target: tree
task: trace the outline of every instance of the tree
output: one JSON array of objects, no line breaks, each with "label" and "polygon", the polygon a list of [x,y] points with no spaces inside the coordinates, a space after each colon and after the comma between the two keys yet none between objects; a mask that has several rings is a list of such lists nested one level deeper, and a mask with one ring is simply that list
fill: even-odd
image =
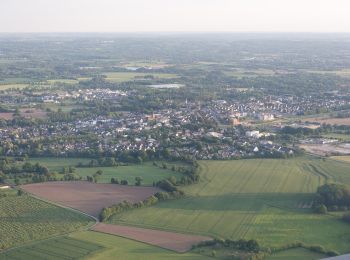
[{"label": "tree", "polygon": [[321,214],[327,214],[328,211],[326,206],[324,204],[320,204],[322,205],[317,206],[315,210],[316,213]]},{"label": "tree", "polygon": [[103,173],[103,171],[101,170],[97,170],[96,173],[96,175],[102,175]]},{"label": "tree", "polygon": [[117,178],[111,178],[111,183],[114,184],[119,184],[119,182]]},{"label": "tree", "polygon": [[120,184],[123,185],[128,185],[128,181],[126,180],[121,180]]},{"label": "tree", "polygon": [[141,186],[141,181],[142,183],[143,179],[142,177],[135,177],[135,185],[137,186]]},{"label": "tree", "polygon": [[350,213],[345,213],[342,217],[342,219],[346,222],[350,223]]}]

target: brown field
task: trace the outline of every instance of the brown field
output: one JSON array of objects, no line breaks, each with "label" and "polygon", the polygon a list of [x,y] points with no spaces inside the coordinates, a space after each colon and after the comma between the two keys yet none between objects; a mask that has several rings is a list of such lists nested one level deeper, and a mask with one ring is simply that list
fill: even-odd
[{"label": "brown field", "polygon": [[193,247],[191,246],[200,243],[198,242],[210,240],[212,239],[209,237],[195,235],[191,235],[164,231],[149,229],[135,227],[98,223],[92,230],[100,232],[119,236],[149,244],[161,247],[167,249],[175,251],[181,253],[188,251]]},{"label": "brown field", "polygon": [[[42,119],[46,117],[47,115],[48,114],[44,111],[35,109],[21,109],[20,112],[21,117],[30,118]],[[1,113],[0,114],[0,119],[11,120],[14,118],[14,113],[10,112],[3,112]]]},{"label": "brown field", "polygon": [[132,202],[137,202],[143,200],[160,190],[153,187],[145,187],[127,186],[112,184],[98,184],[81,181],[77,181],[75,182],[51,182],[31,184],[21,186],[22,189],[40,198],[54,202],[84,212],[97,218],[103,208],[126,200]]},{"label": "brown field", "polygon": [[337,144],[339,145],[331,144],[304,144],[299,146],[305,150],[310,153],[315,154],[322,156],[339,155],[349,155],[350,153],[350,145],[346,144]]},{"label": "brown field", "polygon": [[317,117],[313,118],[309,118],[302,120],[305,122],[309,122],[323,124],[340,125],[350,125],[350,118],[326,118]]}]

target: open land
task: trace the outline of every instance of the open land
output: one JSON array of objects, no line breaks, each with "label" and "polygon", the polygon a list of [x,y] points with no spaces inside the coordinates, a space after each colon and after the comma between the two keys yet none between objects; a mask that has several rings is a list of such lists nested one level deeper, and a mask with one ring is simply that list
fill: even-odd
[{"label": "open land", "polygon": [[82,211],[97,218],[104,207],[113,205],[123,201],[137,202],[143,200],[160,190],[153,187],[135,187],[112,184],[98,184],[81,181],[76,182],[53,182],[30,184],[21,186],[22,189],[38,197],[66,206]]},{"label": "open land", "polygon": [[278,247],[297,240],[309,244],[321,244],[326,248],[346,252],[350,251],[348,243],[350,236],[347,225],[332,215],[320,215],[312,213],[311,207],[317,187],[328,181],[336,181],[344,183],[350,183],[349,164],[339,162],[332,160],[323,160],[311,157],[286,160],[272,159],[261,159],[230,161],[204,161],[200,162],[202,181],[198,184],[184,188],[185,192],[190,195],[187,198],[158,204],[152,207],[134,210],[115,215],[110,221],[112,223],[185,232],[236,239],[257,239],[263,246]]},{"label": "open land", "polygon": [[146,76],[152,76],[155,78],[165,79],[176,78],[177,76],[176,74],[158,73],[148,73],[130,72],[110,72],[103,74],[105,75],[107,80],[113,82],[123,82],[133,80],[141,79],[145,77]]},{"label": "open land", "polygon": [[197,244],[202,241],[211,240],[210,237],[183,234],[179,233],[148,229],[127,226],[115,225],[100,223],[93,227],[93,230],[104,233],[111,234],[139,241],[171,250],[181,253],[189,251],[193,245]]},{"label": "open land", "polygon": [[[47,114],[46,112],[38,109],[21,109],[20,112],[20,116],[24,117],[25,118],[30,118],[41,119],[46,118]],[[0,119],[11,120],[14,118],[14,113],[12,112],[1,112],[0,115]]]},{"label": "open land", "polygon": [[[147,163],[139,164],[130,164],[126,166],[110,167],[88,167],[76,168],[75,173],[76,174],[84,179],[88,176],[91,176],[96,173],[96,171],[100,170],[104,173],[100,176],[98,176],[97,183],[110,183],[111,178],[115,178],[119,180],[127,180],[129,184],[133,185],[135,182],[135,177],[142,177],[142,186],[152,186],[153,182],[168,178],[172,176],[176,177],[177,179],[181,179],[182,174],[177,172],[172,171],[169,169],[162,169],[162,168],[153,166],[152,163]],[[34,158],[29,161],[35,163],[39,163],[49,168],[50,171],[59,172],[61,171],[63,167],[76,166],[80,163],[87,164],[90,160],[86,158]]]},{"label": "open land", "polygon": [[326,256],[322,254],[314,252],[312,252],[309,250],[302,248],[294,248],[296,249],[292,249],[281,251],[270,256],[265,259],[270,260],[296,260],[294,259],[303,260],[312,260],[326,258]]},{"label": "open land", "polygon": [[103,248],[102,246],[92,242],[89,242],[63,236],[64,237],[60,237],[37,242],[30,245],[25,246],[6,251],[0,255],[0,260],[18,259],[35,260],[70,260],[81,259],[93,253],[95,253]]},{"label": "open land", "polygon": [[340,125],[345,125],[349,126],[350,124],[350,118],[330,118],[318,117],[314,117],[312,118],[308,118],[303,121],[308,122],[323,124]]},{"label": "open land", "polygon": [[89,225],[93,223],[92,219],[88,217],[67,209],[62,208],[39,200],[27,195],[17,196],[15,190],[10,190],[6,191],[0,191],[2,193],[7,192],[7,197],[0,197],[0,249],[5,249],[13,246],[20,245],[35,240],[44,239],[53,236],[68,233]]},{"label": "open land", "polygon": [[131,260],[150,259],[155,260],[172,259],[201,260],[212,259],[212,258],[189,252],[179,254],[173,251],[128,239],[120,237],[113,235],[106,234],[98,232],[88,231],[83,232],[77,232],[70,235],[70,237],[84,241],[96,243],[106,248],[85,259],[92,260],[96,260],[115,259],[117,256],[121,259]]},{"label": "open land", "polygon": [[304,149],[308,152],[314,154],[321,155],[319,156],[338,155],[345,155],[350,154],[350,144],[304,144],[299,146]]},{"label": "open land", "polygon": [[337,160],[345,162],[350,163],[350,156],[333,156],[330,158]]}]

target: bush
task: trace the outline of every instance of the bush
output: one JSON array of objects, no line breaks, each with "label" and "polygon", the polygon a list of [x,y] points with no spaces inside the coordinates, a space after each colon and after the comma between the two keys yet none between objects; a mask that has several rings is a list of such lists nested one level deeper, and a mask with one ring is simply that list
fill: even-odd
[{"label": "bush", "polygon": [[121,180],[120,184],[123,185],[128,185],[128,181],[126,180]]},{"label": "bush", "polygon": [[346,213],[342,216],[342,220],[343,220],[348,223],[350,223],[350,213]]},{"label": "bush", "polygon": [[111,178],[111,183],[114,184],[119,184],[119,180],[116,178]]},{"label": "bush", "polygon": [[320,202],[325,205],[327,206],[331,206],[335,205],[340,206],[350,206],[350,187],[346,185],[340,184],[327,184],[320,186],[317,191],[320,197]]},{"label": "bush", "polygon": [[156,186],[168,192],[178,191],[177,190],[177,188],[168,180],[164,180],[157,182]]},{"label": "bush", "polygon": [[328,211],[326,206],[322,204],[320,205],[315,208],[315,212],[319,214],[327,214]]}]

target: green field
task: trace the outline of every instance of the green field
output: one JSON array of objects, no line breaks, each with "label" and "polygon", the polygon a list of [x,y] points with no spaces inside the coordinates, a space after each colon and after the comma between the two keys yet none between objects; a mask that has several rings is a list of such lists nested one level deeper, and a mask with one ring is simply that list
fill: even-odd
[{"label": "green field", "polygon": [[45,202],[36,199],[27,195],[17,196],[16,191],[12,190],[9,190],[6,197],[0,197],[0,249],[7,248],[35,240],[47,238],[51,236],[62,234],[74,231],[87,226],[93,223],[93,220],[85,216],[70,210],[61,208]]},{"label": "green field", "polygon": [[[135,181],[135,177],[139,176],[143,178],[142,185],[151,186],[155,182],[173,176],[180,180],[183,174],[176,172],[174,172],[168,169],[162,169],[158,167],[153,166],[151,162],[138,165],[121,166],[115,167],[92,167],[76,168],[75,174],[83,177],[83,179],[86,179],[86,176],[91,176],[96,173],[97,170],[102,170],[103,174],[100,176],[98,176],[98,183],[110,183],[112,177],[121,180],[127,180],[129,184],[133,185]],[[29,160],[32,162],[38,162],[48,167],[50,171],[60,172],[62,169],[62,167],[75,166],[80,162],[84,164],[88,163],[91,159],[81,158],[36,158]]]},{"label": "green field", "polygon": [[276,72],[272,70],[266,69],[247,70],[241,69],[237,69],[235,70],[229,71],[225,71],[225,75],[232,77],[241,78],[239,79],[246,77],[250,77],[267,76],[272,76],[276,74]]},{"label": "green field", "polygon": [[322,135],[322,137],[327,138],[334,138],[344,141],[348,142],[349,140],[350,142],[350,135],[348,134],[343,134],[333,133],[329,133],[331,134],[326,134]]},{"label": "green field", "polygon": [[341,161],[344,162],[350,163],[350,156],[332,156],[331,158],[335,160]]},{"label": "green field", "polygon": [[35,260],[70,260],[81,259],[91,254],[99,251],[104,248],[102,246],[92,242],[83,241],[68,237],[60,237],[51,239],[37,242],[33,244],[13,249],[0,254],[0,260],[18,259]]},{"label": "green field", "polygon": [[0,84],[0,90],[15,89],[22,89],[29,86],[29,84],[13,83],[9,83],[11,84]]},{"label": "green field", "polygon": [[310,260],[326,258],[327,256],[317,253],[313,252],[303,248],[294,248],[296,249],[291,249],[283,251],[281,251],[266,258],[266,260],[296,260],[294,259],[301,260]]},{"label": "green field", "polygon": [[321,74],[325,74],[336,75],[342,77],[350,77],[350,68],[345,68],[347,69],[331,70],[308,70],[306,71],[310,73]]},{"label": "green field", "polygon": [[53,84],[57,83],[70,84],[75,84],[79,83],[79,80],[73,79],[50,79],[52,80],[47,80],[48,83]]},{"label": "green field", "polygon": [[110,72],[103,74],[107,77],[106,79],[113,82],[123,82],[137,79],[137,77],[142,77],[151,75],[156,78],[166,79],[175,78],[178,76],[176,74],[158,73],[148,73],[128,72]]},{"label": "green field", "polygon": [[277,247],[299,240],[307,244],[322,244],[325,248],[336,250],[340,252],[350,252],[350,226],[332,215],[319,215],[312,213],[311,206],[317,187],[328,181],[339,181],[345,183],[350,183],[349,164],[330,160],[324,160],[312,157],[285,160],[273,159],[260,159],[229,161],[204,161],[200,162],[202,181],[198,184],[186,187],[187,198],[158,204],[152,207],[129,211],[115,216],[111,219],[111,223],[118,223],[184,232],[196,233],[235,239],[257,239],[262,246]]},{"label": "green field", "polygon": [[200,260],[213,259],[196,254],[190,252],[181,254],[157,247],[112,235],[109,235],[91,231],[87,231],[83,232],[79,232],[71,234],[70,237],[80,240],[98,244],[105,248],[90,256],[85,259],[94,260],[117,259],[133,260],[150,259],[154,260],[161,259],[171,259],[192,260],[196,259]]}]

